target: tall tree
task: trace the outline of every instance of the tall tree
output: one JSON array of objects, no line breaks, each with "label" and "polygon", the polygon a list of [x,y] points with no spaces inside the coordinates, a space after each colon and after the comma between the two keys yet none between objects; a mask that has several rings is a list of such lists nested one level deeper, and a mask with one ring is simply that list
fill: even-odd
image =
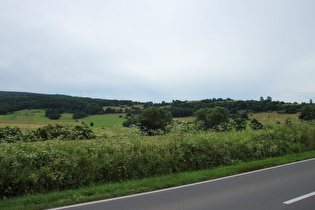
[{"label": "tall tree", "polygon": [[227,123],[229,120],[229,112],[226,108],[215,106],[217,107],[211,108],[206,108],[198,110],[195,113],[196,119],[197,117],[196,122],[200,125],[205,129],[212,129],[222,123]]},{"label": "tall tree", "polygon": [[146,132],[150,135],[154,135],[156,131],[161,130],[161,131],[165,131],[166,126],[172,122],[173,118],[171,112],[165,110],[161,108],[155,107],[150,107],[150,108],[143,110],[140,116],[139,117],[139,123],[142,130]]}]

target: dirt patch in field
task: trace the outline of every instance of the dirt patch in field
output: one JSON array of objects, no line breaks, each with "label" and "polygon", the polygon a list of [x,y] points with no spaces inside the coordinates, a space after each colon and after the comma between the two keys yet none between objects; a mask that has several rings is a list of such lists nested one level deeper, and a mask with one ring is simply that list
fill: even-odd
[{"label": "dirt patch in field", "polygon": [[174,120],[178,120],[179,121],[188,123],[193,122],[194,122],[196,118],[191,116],[189,117],[175,118],[174,119]]}]

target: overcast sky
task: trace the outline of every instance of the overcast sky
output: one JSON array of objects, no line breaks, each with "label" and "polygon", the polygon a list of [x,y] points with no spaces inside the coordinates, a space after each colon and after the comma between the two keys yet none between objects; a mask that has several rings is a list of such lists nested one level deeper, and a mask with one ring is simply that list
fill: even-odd
[{"label": "overcast sky", "polygon": [[315,100],[315,0],[0,0],[0,90],[72,95],[96,98],[117,99],[125,99],[144,102],[149,101],[196,100],[212,98],[229,98],[245,100],[259,100],[260,96],[270,96],[275,100],[290,102],[309,102],[311,98]]}]

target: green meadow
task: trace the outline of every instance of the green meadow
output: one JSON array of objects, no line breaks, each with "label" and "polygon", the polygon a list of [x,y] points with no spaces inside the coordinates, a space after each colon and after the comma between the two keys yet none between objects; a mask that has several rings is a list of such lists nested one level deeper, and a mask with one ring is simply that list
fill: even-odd
[{"label": "green meadow", "polygon": [[90,123],[94,123],[93,127],[98,128],[109,127],[122,126],[122,124],[126,119],[123,118],[125,114],[106,114],[102,115],[95,115],[80,119],[80,121],[84,122],[85,124],[90,125]]},{"label": "green meadow", "polygon": [[11,126],[15,126],[23,128],[35,128],[46,125],[51,124],[75,125],[79,125],[83,123],[89,126],[92,122],[94,128],[101,128],[110,127],[121,126],[125,119],[123,118],[125,114],[111,114],[95,115],[84,118],[77,120],[72,119],[72,114],[64,113],[61,115],[60,119],[56,120],[52,120],[46,117],[45,116],[45,110],[39,109],[33,109],[31,110],[25,110],[17,111],[11,114],[4,115],[0,115],[0,127]]}]

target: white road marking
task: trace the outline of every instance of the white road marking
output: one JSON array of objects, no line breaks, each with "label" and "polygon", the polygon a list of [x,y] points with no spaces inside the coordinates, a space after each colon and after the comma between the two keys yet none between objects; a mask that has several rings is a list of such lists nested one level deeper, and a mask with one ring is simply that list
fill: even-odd
[{"label": "white road marking", "polygon": [[315,195],[315,191],[301,196],[300,196],[284,202],[282,203],[286,204],[291,204],[299,201],[310,197]]}]

